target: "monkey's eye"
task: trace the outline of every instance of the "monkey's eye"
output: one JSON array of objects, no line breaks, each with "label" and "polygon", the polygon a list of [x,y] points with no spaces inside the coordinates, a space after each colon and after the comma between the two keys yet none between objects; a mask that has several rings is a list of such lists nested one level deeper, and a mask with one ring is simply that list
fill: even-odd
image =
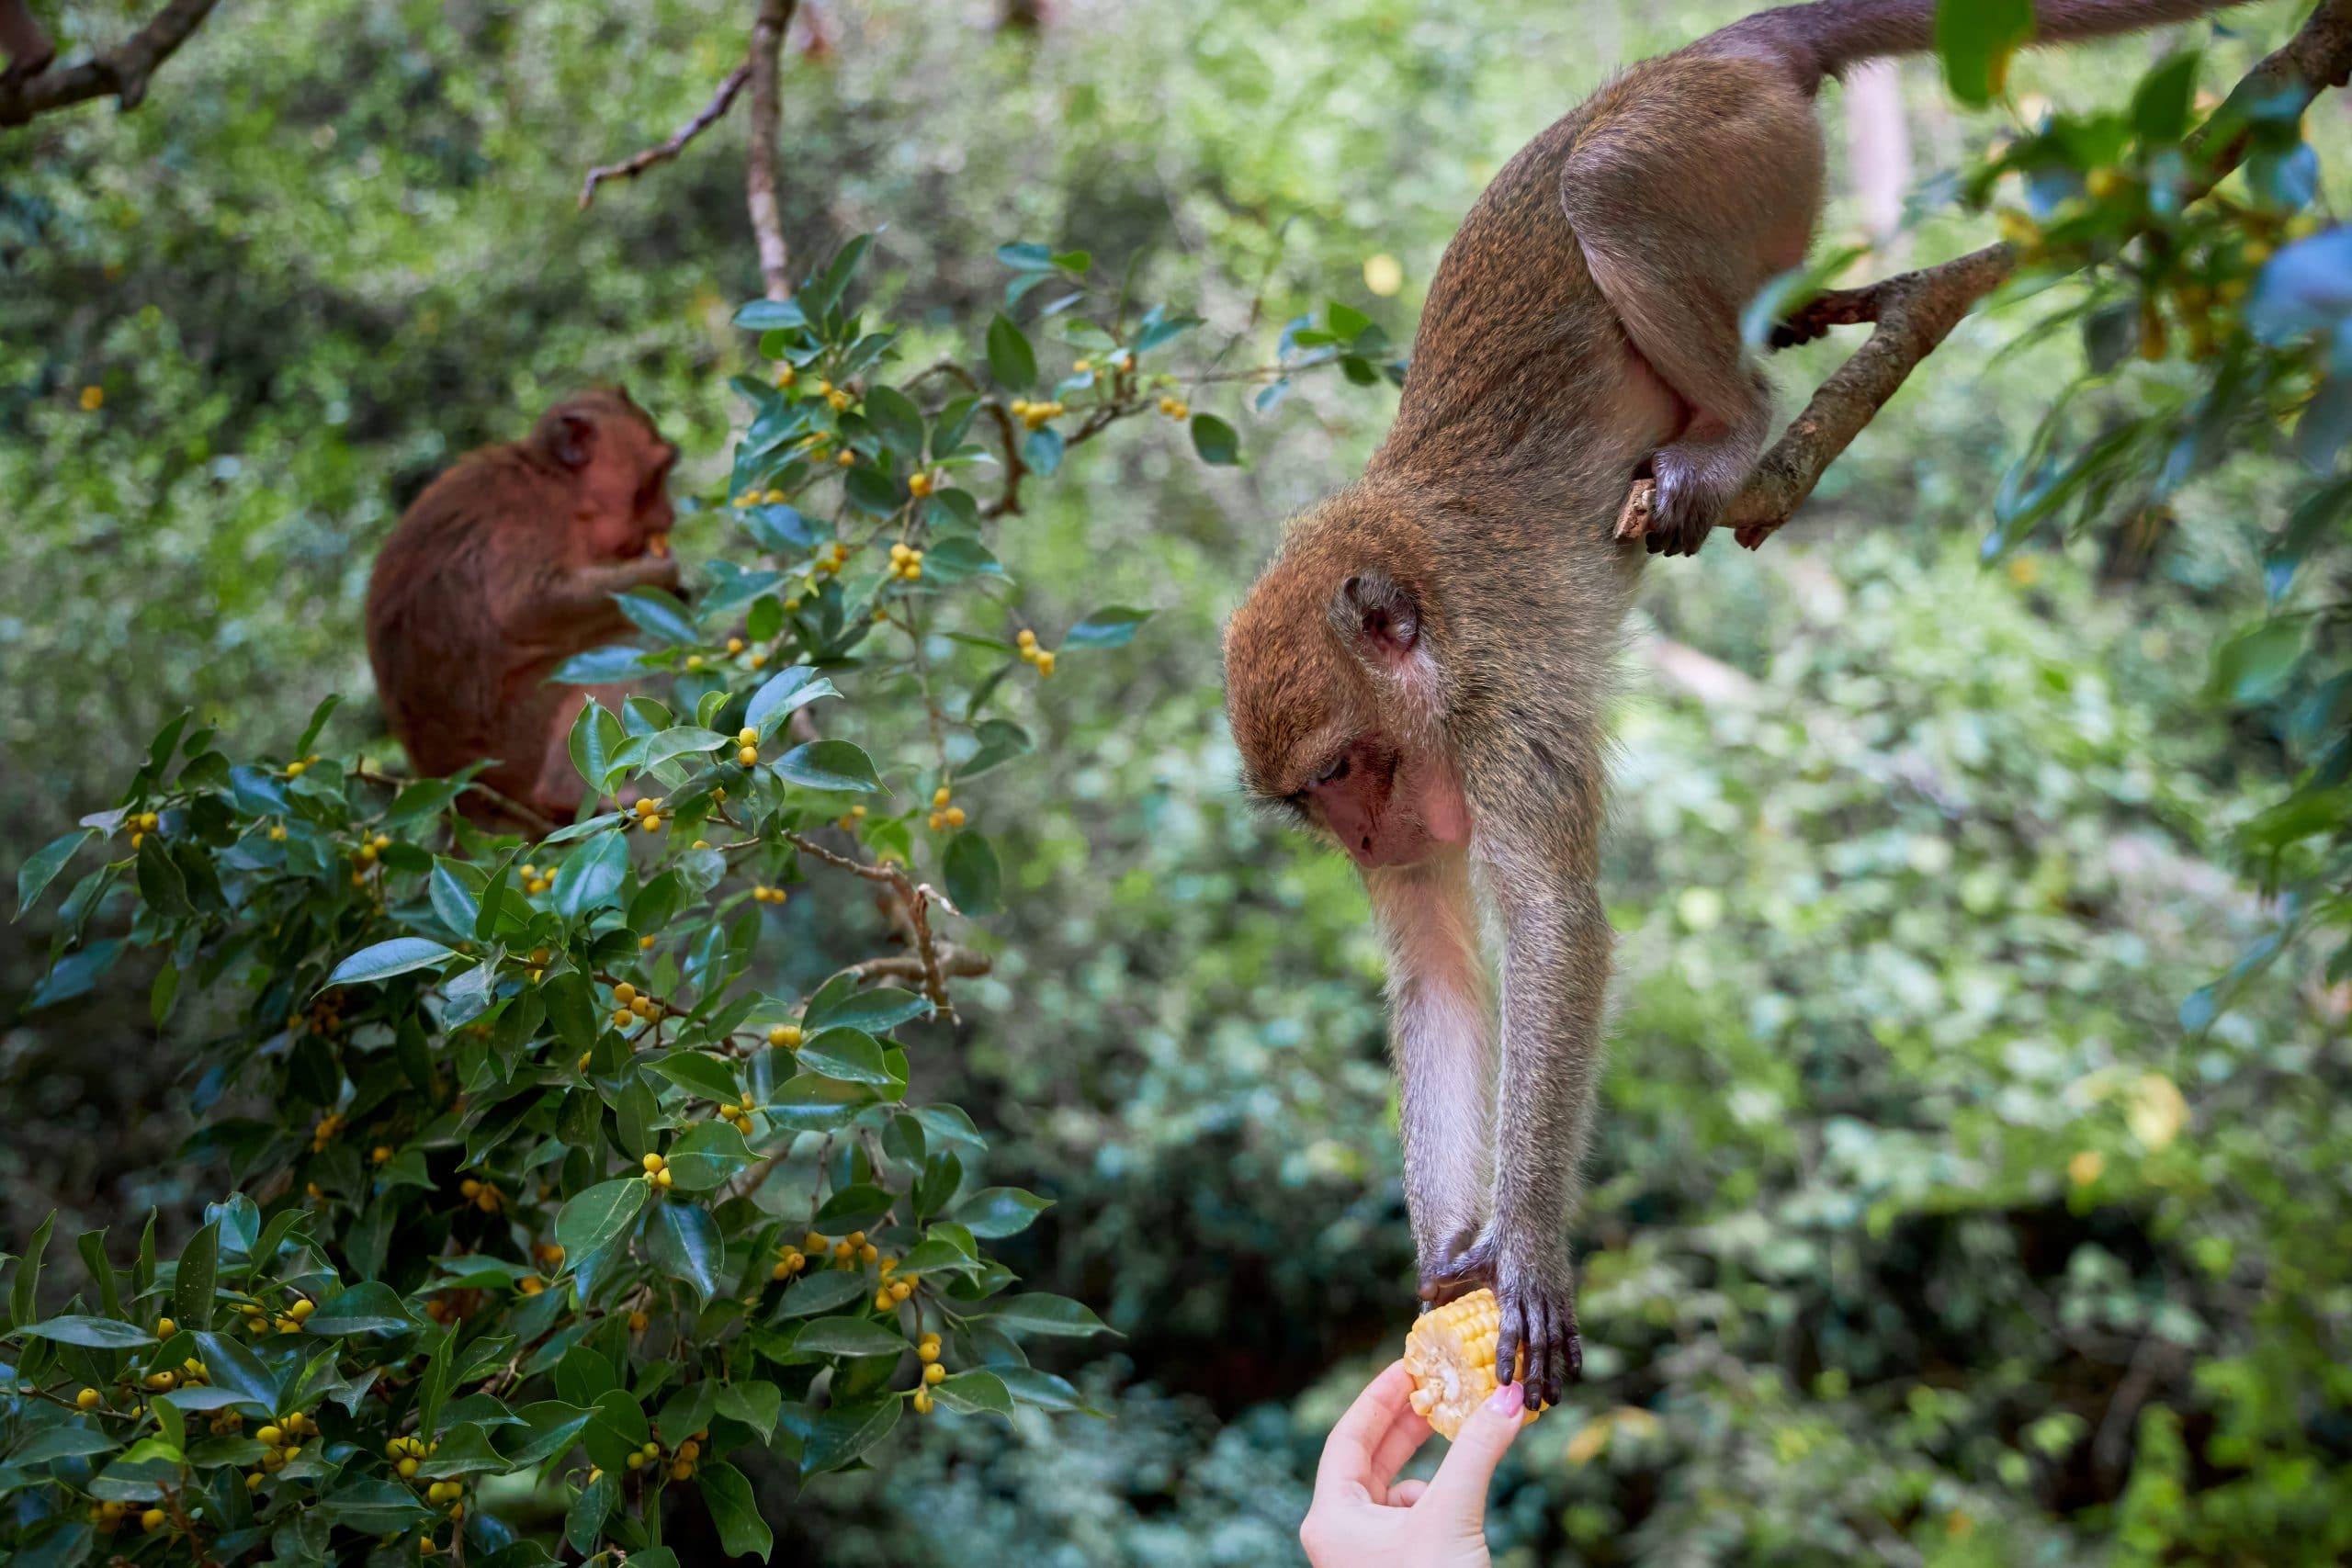
[{"label": "monkey's eye", "polygon": [[1333,783],[1347,776],[1351,767],[1351,760],[1348,754],[1343,752],[1311,780],[1309,787],[1317,787]]}]

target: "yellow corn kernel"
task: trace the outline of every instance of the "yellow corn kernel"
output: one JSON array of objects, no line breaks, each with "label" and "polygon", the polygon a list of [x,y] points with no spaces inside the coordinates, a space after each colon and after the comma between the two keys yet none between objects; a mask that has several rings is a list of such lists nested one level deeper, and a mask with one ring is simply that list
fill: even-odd
[{"label": "yellow corn kernel", "polygon": [[[1481,1289],[1419,1316],[1408,1336],[1403,1362],[1417,1384],[1409,1402],[1437,1433],[1452,1440],[1467,1416],[1499,1387],[1494,1368],[1500,1323],[1498,1303],[1491,1291]],[[1536,1410],[1526,1410],[1522,1422],[1534,1420]]]}]

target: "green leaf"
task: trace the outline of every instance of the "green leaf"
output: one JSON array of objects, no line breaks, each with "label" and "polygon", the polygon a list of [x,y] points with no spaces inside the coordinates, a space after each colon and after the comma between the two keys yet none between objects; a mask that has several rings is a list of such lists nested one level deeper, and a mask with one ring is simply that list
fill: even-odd
[{"label": "green leaf", "polygon": [[870,386],[865,397],[864,410],[867,423],[902,466],[915,464],[922,457],[924,442],[924,423],[920,408],[905,394],[887,385]]},{"label": "green leaf", "polygon": [[403,1531],[428,1514],[415,1491],[387,1478],[346,1473],[330,1493],[320,1498],[316,1506],[319,1517],[327,1522],[370,1535]]},{"label": "green leaf", "polygon": [[944,856],[944,874],[949,898],[966,917],[982,917],[999,912],[1001,908],[1001,874],[997,855],[987,839],[975,829],[957,832],[950,840]]},{"label": "green leaf", "polygon": [[310,1334],[331,1337],[400,1334],[413,1329],[416,1325],[398,1292],[383,1282],[369,1280],[324,1298],[303,1325]]},{"label": "green leaf", "polygon": [[674,646],[693,646],[700,640],[690,612],[678,599],[662,589],[647,586],[611,595],[614,604],[630,622],[655,637]]},{"label": "green leaf", "polygon": [[953,1217],[978,1236],[994,1239],[1016,1235],[1026,1229],[1052,1201],[1013,1186],[983,1188],[967,1198],[956,1210]]},{"label": "green leaf", "polygon": [[174,1316],[183,1330],[202,1331],[211,1328],[220,1236],[220,1222],[216,1220],[198,1230],[189,1240],[179,1258],[175,1277]]},{"label": "green leaf", "polygon": [[[794,1349],[814,1354],[856,1358],[901,1354],[910,1347],[901,1334],[864,1317],[843,1315],[816,1319],[803,1326],[794,1340]],[[861,1294],[865,1291],[861,1275]]]},{"label": "green leaf", "polygon": [[1043,244],[1023,243],[1000,245],[994,254],[1001,264],[1017,271],[1029,272],[1043,272],[1051,270],[1057,264],[1048,247]]},{"label": "green leaf", "polygon": [[1034,350],[1024,333],[1001,311],[993,317],[986,333],[986,352],[992,377],[1007,389],[1017,392],[1028,389],[1037,379],[1037,367]]},{"label": "green leaf", "polygon": [[761,299],[751,301],[739,308],[733,319],[737,326],[753,332],[797,329],[807,325],[807,317],[800,305],[794,301]]},{"label": "green leaf", "polygon": [[879,778],[867,753],[851,742],[835,739],[822,739],[797,746],[778,758],[771,766],[775,775],[786,783],[807,788],[836,792],[873,793],[882,789]]},{"label": "green leaf", "polygon": [[5,1457],[9,1466],[28,1466],[52,1459],[109,1452],[121,1446],[121,1440],[101,1430],[94,1424],[71,1419],[38,1431]]},{"label": "green leaf", "polygon": [[1006,1385],[992,1370],[973,1370],[953,1374],[932,1387],[933,1397],[946,1408],[958,1414],[996,1414],[1011,1417],[1014,1402]]},{"label": "green leaf", "polygon": [[827,1269],[801,1276],[787,1287],[772,1316],[778,1321],[819,1315],[869,1294],[864,1273],[845,1270]]},{"label": "green leaf", "polygon": [[843,1082],[880,1086],[896,1082],[887,1065],[881,1046],[873,1037],[861,1031],[842,1026],[822,1031],[804,1043],[797,1052],[797,1061],[802,1069]]},{"label": "green leaf", "polygon": [[1123,646],[1131,641],[1137,627],[1149,617],[1151,612],[1123,606],[1108,606],[1091,613],[1069,629],[1064,639],[1065,648],[1107,648]]},{"label": "green leaf", "polygon": [[53,840],[25,862],[18,873],[17,918],[20,918],[35,902],[58,874],[85,842],[97,836],[95,829],[81,829]]},{"label": "green leaf", "polygon": [[1054,267],[1074,275],[1082,276],[1090,270],[1091,263],[1091,252],[1083,250],[1073,250],[1054,254],[1049,260]]},{"label": "green leaf", "polygon": [[328,984],[356,984],[379,981],[438,964],[454,956],[453,950],[438,942],[417,937],[403,937],[375,943],[347,957],[337,965],[329,977]]},{"label": "green leaf", "polygon": [[876,1399],[835,1404],[817,1418],[804,1445],[801,1468],[804,1478],[846,1466],[887,1437],[899,1420],[902,1400],[894,1393],[885,1393]]},{"label": "green leaf", "polygon": [[132,1325],[88,1315],[63,1315],[35,1323],[21,1323],[13,1332],[22,1337],[95,1348],[119,1349],[155,1344],[155,1337]]},{"label": "green leaf", "polygon": [[1203,460],[1213,465],[1231,466],[1239,464],[1238,434],[1229,424],[1214,415],[1204,412],[1195,412],[1190,422],[1191,439],[1196,452]]},{"label": "green leaf", "polygon": [[2133,128],[2143,141],[2154,147],[2178,142],[2188,130],[2193,113],[2196,82],[2202,57],[2194,50],[2178,51],[2166,57],[2147,73],[2136,87],[2130,108]]},{"label": "green leaf", "polygon": [[655,1072],[699,1098],[731,1105],[736,1103],[741,1091],[733,1066],[714,1055],[692,1051],[674,1051],[660,1056],[639,1058],[639,1067]]},{"label": "green leaf", "polygon": [[513,1466],[535,1464],[563,1452],[574,1443],[596,1413],[594,1409],[551,1399],[528,1404],[514,1412],[527,1430],[520,1441],[509,1443],[503,1457]]},{"label": "green leaf", "polygon": [[710,1213],[695,1203],[671,1201],[659,1203],[645,1234],[646,1255],[663,1273],[693,1287],[705,1305],[720,1291],[719,1271],[724,1263],[725,1243]]},{"label": "green leaf", "polygon": [[773,1534],[762,1517],[749,1481],[741,1472],[724,1461],[713,1461],[701,1464],[695,1474],[718,1530],[722,1549],[729,1556],[755,1555],[764,1562],[769,1559],[773,1545]]},{"label": "green leaf", "polygon": [[2283,694],[2301,659],[2306,633],[2306,622],[2297,617],[2268,620],[2237,635],[2218,650],[2215,660],[2215,684],[2236,705],[2250,706],[2270,702]]},{"label": "green leaf", "polygon": [[625,829],[604,833],[564,861],[558,873],[551,897],[555,909],[568,919],[577,919],[616,904],[628,870],[628,855]]},{"label": "green leaf", "polygon": [[725,1384],[719,1391],[717,1407],[718,1412],[754,1429],[763,1443],[771,1439],[781,1408],[781,1391],[775,1383],[753,1380]]},{"label": "green leaf", "polygon": [[881,987],[811,1002],[805,1016],[806,1026],[813,1032],[834,1027],[855,1029],[878,1035],[905,1023],[932,1016],[934,1007],[927,998],[896,987]]},{"label": "green leaf", "polygon": [[998,1365],[989,1369],[1016,1401],[1051,1411],[1091,1410],[1072,1384],[1060,1377],[1029,1367]]},{"label": "green leaf", "polygon": [[568,1201],[557,1215],[556,1242],[564,1247],[568,1262],[582,1258],[622,1235],[641,1213],[649,1194],[649,1184],[640,1178],[619,1178],[593,1186]]},{"label": "green leaf", "polygon": [[839,1188],[818,1211],[812,1223],[821,1233],[837,1234],[866,1229],[877,1224],[893,1204],[894,1195],[883,1188],[867,1183],[859,1183]]},{"label": "green leaf", "polygon": [[1933,39],[1951,94],[1964,105],[1982,107],[2002,92],[2009,54],[2031,39],[2034,25],[2033,0],[1937,0]]},{"label": "green leaf", "polygon": [[764,682],[753,695],[747,707],[744,724],[760,730],[763,738],[775,732],[782,721],[806,704],[826,697],[841,695],[831,682],[806,665],[789,666]]},{"label": "green leaf", "polygon": [[1064,1337],[1076,1337],[1112,1332],[1088,1307],[1071,1299],[1042,1292],[1030,1292],[995,1299],[979,1306],[990,1322],[1010,1331]]},{"label": "green leaf", "polygon": [[[339,705],[342,699],[339,694],[330,694],[316,705],[293,750],[295,756],[308,757],[332,715]],[[159,757],[153,760],[159,766],[164,759]]]},{"label": "green leaf", "polygon": [[715,1120],[696,1123],[673,1142],[665,1157],[677,1190],[701,1192],[717,1187],[751,1164],[753,1156],[740,1133],[732,1125]]},{"label": "green leaf", "polygon": [[610,771],[610,756],[626,739],[626,731],[618,718],[593,699],[584,704],[571,730],[568,741],[569,753],[576,771],[585,784],[600,790]]},{"label": "green leaf", "polygon": [[12,1325],[22,1325],[32,1322],[38,1309],[38,1292],[45,1252],[54,1230],[56,1212],[52,1209],[34,1232],[17,1265],[11,1291],[10,1319]]}]

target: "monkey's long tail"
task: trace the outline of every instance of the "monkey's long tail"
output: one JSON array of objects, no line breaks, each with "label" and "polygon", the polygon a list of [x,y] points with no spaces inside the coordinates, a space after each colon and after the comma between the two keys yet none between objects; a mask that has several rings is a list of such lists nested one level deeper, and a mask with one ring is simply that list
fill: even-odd
[{"label": "monkey's long tail", "polygon": [[[1764,44],[1789,60],[1809,90],[1855,62],[1882,56],[1925,51],[1933,47],[1936,0],[1816,0],[1813,4],[1785,6],[1736,22],[1715,36],[1728,42]],[[2033,45],[2058,44],[2119,34],[2192,18],[2244,2],[2240,0],[2036,0]]]}]

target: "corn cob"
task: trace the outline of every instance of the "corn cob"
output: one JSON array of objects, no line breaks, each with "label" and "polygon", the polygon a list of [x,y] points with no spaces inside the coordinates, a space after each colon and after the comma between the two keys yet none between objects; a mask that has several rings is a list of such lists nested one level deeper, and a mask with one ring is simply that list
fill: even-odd
[{"label": "corn cob", "polygon": [[[1499,1386],[1494,1368],[1499,1331],[1499,1304],[1491,1290],[1481,1289],[1422,1314],[1408,1333],[1403,1359],[1416,1384],[1409,1403],[1438,1434],[1453,1439],[1468,1416]],[[1537,1411],[1527,1409],[1521,1423],[1534,1420]]]}]

